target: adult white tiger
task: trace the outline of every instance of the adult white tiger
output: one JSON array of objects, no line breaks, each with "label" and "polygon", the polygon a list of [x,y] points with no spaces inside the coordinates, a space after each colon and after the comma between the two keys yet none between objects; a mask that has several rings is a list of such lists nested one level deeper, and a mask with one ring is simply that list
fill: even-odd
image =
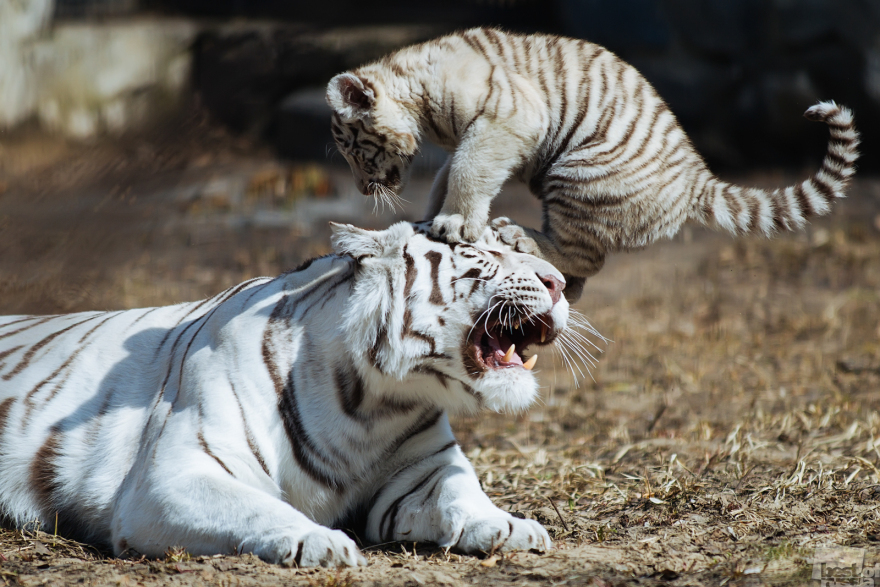
[{"label": "adult white tiger", "polygon": [[736,233],[759,232],[766,234],[802,227],[807,217],[827,213],[833,200],[843,196],[857,158],[858,137],[850,110],[827,101],[807,109],[805,117],[829,124],[831,139],[819,172],[797,185],[770,191],[735,186],[718,179],[708,169],[661,98],[637,70],[602,47],[582,40],[546,35],[520,35],[486,28],[464,31],[401,50],[378,61],[332,78],[326,96],[333,110],[332,129],[340,151],[348,161],[363,194],[391,198],[402,188],[410,163],[425,136],[452,153],[434,182],[429,213],[435,234],[453,240],[478,238],[488,220],[490,203],[510,176],[520,178],[543,203],[543,232],[525,230],[502,218],[497,225],[504,239],[525,252],[539,253],[570,277],[565,297],[578,298],[585,279],[602,268],[607,253],[641,247],[676,233],[685,220],[691,219]]},{"label": "adult white tiger", "polygon": [[367,541],[429,541],[468,552],[551,547],[549,536],[537,522],[517,518],[493,506],[451,434],[446,412],[525,408],[536,395],[533,361],[508,348],[549,343],[567,328],[568,310],[561,273],[544,261],[511,251],[488,230],[476,245],[451,245],[429,238],[423,226],[401,223],[379,233],[335,225],[333,241],[336,254],[314,260],[277,278],[255,278],[203,301],[156,308],[50,316],[15,316],[0,318],[0,512],[17,524],[39,521],[78,538],[111,545],[117,554],[130,549],[153,557],[178,544],[193,553],[252,552],[269,561],[302,565],[355,565],[365,563],[354,542],[333,526],[358,522]]}]

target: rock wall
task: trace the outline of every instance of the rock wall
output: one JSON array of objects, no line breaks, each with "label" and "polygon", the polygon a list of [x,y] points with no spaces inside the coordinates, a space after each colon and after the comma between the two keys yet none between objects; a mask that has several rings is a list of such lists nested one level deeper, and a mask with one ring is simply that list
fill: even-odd
[{"label": "rock wall", "polygon": [[175,111],[189,87],[192,57],[191,48],[198,29],[190,20],[174,19],[136,18],[108,21],[51,21],[54,7],[51,0],[0,0],[0,129],[12,127],[29,119],[37,119],[43,128],[76,138],[87,138],[106,132],[116,133],[138,129]]}]

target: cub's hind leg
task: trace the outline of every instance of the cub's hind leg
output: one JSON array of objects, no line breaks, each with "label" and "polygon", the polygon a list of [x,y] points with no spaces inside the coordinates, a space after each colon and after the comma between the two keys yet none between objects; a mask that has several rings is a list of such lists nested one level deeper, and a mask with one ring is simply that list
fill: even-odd
[{"label": "cub's hind leg", "polygon": [[508,218],[500,217],[493,220],[491,226],[498,234],[501,240],[518,251],[540,257],[557,267],[563,274],[566,280],[564,295],[570,303],[576,302],[581,296],[587,278],[598,272],[604,264],[605,258],[604,247],[591,243],[586,245],[578,239],[568,238],[567,231],[557,231],[554,226],[548,223],[545,214],[544,231],[540,232],[534,229],[518,225]]}]

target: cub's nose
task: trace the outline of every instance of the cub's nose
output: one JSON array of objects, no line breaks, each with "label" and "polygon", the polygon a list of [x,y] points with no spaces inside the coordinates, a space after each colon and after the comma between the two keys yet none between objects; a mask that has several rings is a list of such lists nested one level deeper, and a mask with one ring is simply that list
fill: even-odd
[{"label": "cub's nose", "polygon": [[565,283],[552,275],[538,275],[539,279],[546,288],[551,297],[552,302],[554,305],[558,302],[562,295],[562,293],[565,288]]}]

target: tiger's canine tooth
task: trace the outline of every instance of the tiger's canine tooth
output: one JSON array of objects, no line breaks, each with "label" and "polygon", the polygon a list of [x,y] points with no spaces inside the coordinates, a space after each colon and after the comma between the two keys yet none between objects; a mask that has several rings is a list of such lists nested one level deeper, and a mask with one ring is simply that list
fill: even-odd
[{"label": "tiger's canine tooth", "polygon": [[541,325],[541,331],[540,342],[543,343],[546,341],[547,329],[547,325],[543,323]]},{"label": "tiger's canine tooth", "polygon": [[526,361],[523,365],[523,367],[527,370],[532,370],[534,367],[537,361],[538,355],[534,355]]},{"label": "tiger's canine tooth", "polygon": [[510,362],[512,358],[515,351],[515,344],[511,344],[510,348],[509,348],[505,354],[502,359],[505,362]]}]

